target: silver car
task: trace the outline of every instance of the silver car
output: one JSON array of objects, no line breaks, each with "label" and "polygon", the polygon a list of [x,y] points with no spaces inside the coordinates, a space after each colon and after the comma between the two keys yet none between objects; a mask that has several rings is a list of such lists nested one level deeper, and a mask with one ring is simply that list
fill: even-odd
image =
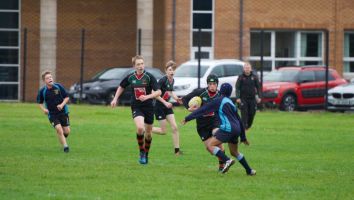
[{"label": "silver car", "polygon": [[351,83],[343,85],[338,86],[329,90],[328,93],[328,110],[333,111],[354,111],[354,82],[351,82]]}]

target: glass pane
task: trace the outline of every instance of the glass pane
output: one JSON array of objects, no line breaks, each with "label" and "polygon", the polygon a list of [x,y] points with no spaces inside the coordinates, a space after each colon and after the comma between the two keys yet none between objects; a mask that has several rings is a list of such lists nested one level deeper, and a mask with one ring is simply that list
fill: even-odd
[{"label": "glass pane", "polygon": [[[205,52],[201,51],[200,53],[201,57],[199,58],[203,59],[209,59],[210,57],[210,53],[209,52]],[[195,52],[194,55],[195,59],[198,59],[199,57],[198,54],[199,56],[198,52]]]},{"label": "glass pane", "polygon": [[204,14],[196,13],[198,14],[193,14],[193,28],[197,28],[196,29],[200,28],[205,29],[211,29],[212,27],[212,14]]},{"label": "glass pane", "polygon": [[322,63],[322,61],[300,61],[300,66],[311,65],[321,65]]},{"label": "glass pane", "polygon": [[224,74],[224,70],[223,66],[219,65],[221,66],[216,66],[211,72],[211,74],[214,74],[218,77],[224,77],[225,75]]},{"label": "glass pane", "polygon": [[[259,32],[251,32],[251,56],[261,56],[261,33]],[[263,46],[263,56],[271,56],[271,33],[264,33]]]},{"label": "glass pane", "polygon": [[[211,47],[212,45],[212,33],[210,32],[202,32],[201,30],[200,35],[201,33],[200,38],[201,41],[200,42],[201,46]],[[193,34],[193,45],[194,47],[198,46],[199,32],[194,31]]]},{"label": "glass pane", "polygon": [[1,0],[0,3],[0,9],[4,9],[17,10],[19,9],[19,0]]},{"label": "glass pane", "polygon": [[295,33],[293,32],[276,32],[276,57],[282,57],[284,58],[295,57]]},{"label": "glass pane", "polygon": [[[325,80],[326,74],[325,76],[326,71],[324,70],[318,70],[316,71],[315,72],[315,80],[318,81],[325,81],[326,79]],[[328,75],[328,80],[334,80],[334,78],[330,72]]]},{"label": "glass pane", "polygon": [[0,49],[0,64],[18,64],[18,50],[16,49]]},{"label": "glass pane", "polygon": [[[196,65],[181,65],[176,69],[174,77],[198,77],[198,66]],[[210,66],[202,65],[201,64],[200,75],[202,77],[203,77],[205,73],[209,67]]]},{"label": "glass pane", "polygon": [[16,67],[0,67],[0,82],[17,82],[18,80],[18,68]]},{"label": "glass pane", "polygon": [[0,83],[0,99],[3,100],[17,100],[18,98],[18,84],[2,85]]},{"label": "glass pane", "polygon": [[350,34],[349,35],[349,57],[354,57],[354,33]]},{"label": "glass pane", "polygon": [[301,56],[304,57],[321,57],[322,49],[322,34],[320,33],[302,33],[301,36]]},{"label": "glass pane", "polygon": [[275,68],[287,66],[295,66],[296,62],[294,61],[276,61],[275,64]]},{"label": "glass pane", "polygon": [[206,11],[204,10],[211,11],[212,9],[212,0],[193,0],[193,10],[202,10]]},{"label": "glass pane", "polygon": [[[262,66],[260,61],[250,61],[250,63],[252,66],[253,70],[258,72],[259,74],[261,70],[261,68]],[[263,61],[263,71],[271,71],[272,69],[272,62],[270,61]]]},{"label": "glass pane", "polygon": [[354,62],[344,62],[344,72],[354,73]]},{"label": "glass pane", "polygon": [[0,31],[0,46],[18,46],[18,32],[16,31]]},{"label": "glass pane", "polygon": [[6,12],[1,13],[0,11],[0,28],[18,28],[19,20],[18,13]]}]

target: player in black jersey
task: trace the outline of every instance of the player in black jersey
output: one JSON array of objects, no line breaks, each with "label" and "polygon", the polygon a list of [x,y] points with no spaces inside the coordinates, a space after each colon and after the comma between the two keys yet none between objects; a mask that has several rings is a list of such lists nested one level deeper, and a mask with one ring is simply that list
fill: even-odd
[{"label": "player in black jersey", "polygon": [[[188,110],[192,112],[197,109],[197,107],[189,108],[188,103],[192,97],[199,96],[202,100],[201,108],[204,104],[205,104],[216,98],[220,96],[220,95],[217,88],[218,86],[218,78],[215,74],[210,74],[207,78],[207,82],[208,86],[207,88],[197,89],[182,98],[183,104]],[[197,131],[201,139],[205,146],[206,147],[213,135],[213,132],[216,131],[219,126],[219,123],[213,112],[212,112],[196,119],[197,129]],[[220,158],[219,161],[219,171],[220,171],[224,168],[224,164],[225,164]],[[224,150],[222,144],[218,146],[223,152]]]},{"label": "player in black jersey", "polygon": [[176,62],[170,61],[166,63],[165,69],[166,75],[158,81],[158,87],[161,91],[161,95],[156,98],[157,100],[155,106],[155,118],[159,121],[160,127],[153,127],[152,132],[157,134],[164,135],[166,134],[166,127],[167,121],[170,125],[172,130],[172,137],[175,150],[175,155],[180,155],[179,133],[172,108],[173,104],[168,101],[172,98],[179,103],[182,104],[182,100],[176,96],[173,92],[174,78],[173,80],[174,71],[176,67]]},{"label": "player in black jersey", "polygon": [[144,60],[142,56],[138,55],[132,58],[132,63],[135,68],[135,71],[127,75],[121,82],[111,103],[111,106],[114,107],[118,104],[118,99],[128,85],[131,85],[133,95],[131,98],[131,104],[132,116],[134,120],[136,127],[137,140],[139,147],[140,152],[140,156],[139,160],[140,164],[148,164],[148,155],[150,148],[152,140],[152,128],[154,119],[153,100],[155,98],[161,94],[161,92],[157,87],[157,82],[154,76],[150,73],[145,71]]}]

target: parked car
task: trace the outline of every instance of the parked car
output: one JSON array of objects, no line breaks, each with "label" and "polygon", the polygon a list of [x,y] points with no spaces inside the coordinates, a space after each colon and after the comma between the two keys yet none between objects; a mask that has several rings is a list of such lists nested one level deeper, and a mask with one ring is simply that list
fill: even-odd
[{"label": "parked car", "polygon": [[[322,66],[303,66],[299,67],[282,67],[269,73],[264,77],[262,102],[269,106],[276,106],[285,111],[292,111],[298,109],[305,109],[309,107],[323,107],[324,103],[325,87],[325,76],[326,68]],[[341,77],[334,69],[329,69],[328,83],[328,87],[332,88],[346,83],[346,80]]]},{"label": "parked car", "polygon": [[[89,103],[94,104],[109,104],[113,98],[115,94],[117,88],[124,77],[128,74],[134,71],[134,68],[130,67],[112,67],[114,68],[109,68],[102,71],[97,74],[90,80],[84,82],[83,87],[82,100]],[[70,87],[69,94],[71,101],[75,103],[79,100],[80,96],[80,83],[76,83]],[[130,104],[130,99],[132,95],[131,92],[130,86],[128,86],[120,97],[119,102],[121,104]],[[157,68],[145,67],[145,70],[153,74],[158,81],[162,76],[163,78],[163,73]]]},{"label": "parked car", "polygon": [[[232,59],[222,59],[218,60],[201,60],[200,81],[200,87],[202,88],[207,87],[206,79],[208,75],[213,74],[217,75],[219,78],[219,86],[223,83],[229,83],[234,86],[235,86],[238,76],[242,74],[243,70],[244,62],[238,60]],[[174,88],[174,92],[177,96],[182,97],[186,95],[194,90],[198,88],[198,61],[189,61],[182,64],[176,69],[174,77],[175,81]],[[231,97],[235,99],[235,89],[233,89]]]},{"label": "parked car", "polygon": [[354,82],[351,82],[351,83],[343,85],[338,86],[333,88],[328,91],[328,110],[333,111],[354,111]]}]

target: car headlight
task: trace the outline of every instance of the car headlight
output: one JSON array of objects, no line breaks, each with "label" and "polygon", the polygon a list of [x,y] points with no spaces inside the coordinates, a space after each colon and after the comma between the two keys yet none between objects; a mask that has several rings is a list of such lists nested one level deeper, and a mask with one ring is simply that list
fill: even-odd
[{"label": "car headlight", "polygon": [[100,86],[95,86],[90,89],[94,90],[101,90],[103,88]]},{"label": "car headlight", "polygon": [[186,90],[187,89],[192,85],[188,84],[184,84],[186,85],[182,85],[176,86],[175,85],[174,90],[178,91],[181,90]]}]

